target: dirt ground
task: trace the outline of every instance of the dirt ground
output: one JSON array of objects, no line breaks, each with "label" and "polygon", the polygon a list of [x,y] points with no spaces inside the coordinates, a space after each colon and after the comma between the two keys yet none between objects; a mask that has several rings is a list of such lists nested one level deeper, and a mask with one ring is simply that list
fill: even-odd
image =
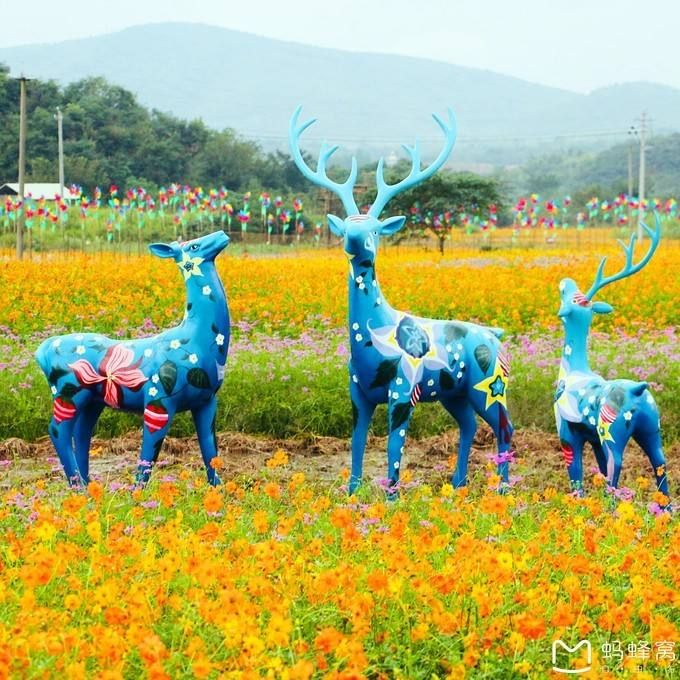
[{"label": "dirt ground", "polygon": [[[256,477],[265,466],[265,462],[280,447],[289,454],[289,465],[281,471],[303,471],[311,479],[323,482],[337,480],[342,469],[349,467],[349,440],[314,436],[283,440],[226,432],[218,435],[219,452],[225,468],[220,473],[223,479]],[[557,438],[554,434],[535,430],[524,430],[515,434],[514,443],[518,464],[511,467],[511,475],[521,475],[520,488],[538,491],[552,485],[567,491],[568,481]],[[54,464],[55,453],[49,440],[45,438],[34,442],[12,439],[0,441],[0,461],[10,461],[0,468],[0,488],[62,474]],[[442,482],[452,474],[448,458],[457,451],[458,433],[454,428],[445,434],[425,439],[408,441],[401,469],[410,470],[415,478],[433,483]],[[127,436],[111,439],[94,439],[91,448],[91,472],[105,481],[124,478],[134,472],[140,444],[140,434],[134,433]],[[165,473],[177,472],[180,467],[202,468],[202,463],[196,438],[177,438],[167,437],[159,459]],[[490,430],[480,428],[470,456],[470,484],[481,483],[489,457],[494,451],[494,441]],[[379,479],[386,475],[386,438],[370,436],[365,457],[365,479]],[[647,476],[652,481],[649,463],[641,450],[632,441],[626,451],[621,485],[632,485],[637,476]],[[680,441],[665,449],[673,497],[680,477]],[[585,450],[584,462],[586,484],[595,461],[591,450]]]}]

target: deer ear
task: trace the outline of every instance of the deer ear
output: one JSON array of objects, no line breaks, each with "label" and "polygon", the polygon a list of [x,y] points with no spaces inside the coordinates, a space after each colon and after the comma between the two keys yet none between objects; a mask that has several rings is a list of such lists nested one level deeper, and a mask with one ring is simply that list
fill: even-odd
[{"label": "deer ear", "polygon": [[329,213],[327,216],[329,224],[329,227],[332,233],[339,237],[343,237],[345,233],[345,228],[344,221],[338,217]]},{"label": "deer ear", "polygon": [[380,231],[381,235],[391,235],[397,232],[402,229],[405,223],[406,219],[404,216],[393,216],[381,222],[381,229]]},{"label": "deer ear", "polygon": [[609,304],[605,302],[597,301],[592,304],[592,308],[595,313],[601,314],[605,314],[613,312],[613,307]]},{"label": "deer ear", "polygon": [[149,251],[153,254],[161,258],[174,258],[178,251],[176,244],[154,243],[149,245]]}]

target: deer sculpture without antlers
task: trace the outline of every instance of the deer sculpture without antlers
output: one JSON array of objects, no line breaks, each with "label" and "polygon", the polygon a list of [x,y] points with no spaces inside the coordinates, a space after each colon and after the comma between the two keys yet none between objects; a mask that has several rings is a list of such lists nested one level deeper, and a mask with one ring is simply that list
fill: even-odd
[{"label": "deer sculpture without antlers", "polygon": [[502,353],[499,341],[502,330],[464,322],[421,318],[392,308],[383,297],[376,274],[375,263],[380,237],[393,234],[404,226],[406,217],[400,216],[379,220],[381,212],[392,197],[429,178],[444,164],[454,144],[456,135],[455,120],[450,109],[448,125],[435,115],[434,119],[445,135],[445,144],[437,157],[426,169],[421,169],[418,142],[412,147],[404,146],[412,161],[411,172],[402,181],[389,186],[384,179],[382,158],[376,172],[377,197],[365,215],[360,212],[353,196],[353,189],[357,176],[357,162],[353,157],[350,175],[342,185],[332,181],[326,174],[326,163],[337,148],[323,143],[315,172],[308,167],[299,149],[299,137],[315,120],[298,125],[299,107],[291,119],[289,137],[292,153],[297,166],[306,178],[338,195],[347,214],[344,220],[334,215],[327,215],[331,232],[344,239],[344,249],[349,262],[349,301],[348,318],[350,338],[349,385],[353,413],[352,464],[349,490],[352,494],[360,484],[368,430],[377,403],[388,403],[388,495],[393,496],[398,485],[402,455],[412,412],[418,402],[439,401],[460,425],[460,438],[457,466],[451,482],[457,487],[466,485],[469,452],[477,426],[475,414],[479,414],[493,429],[498,445],[498,469],[503,481],[507,483],[512,429],[506,406],[508,374],[508,362]]},{"label": "deer sculpture without antlers", "polygon": [[582,450],[586,442],[591,444],[600,470],[611,487],[617,488],[626,443],[632,437],[646,453],[652,465],[659,490],[668,497],[668,486],[660,430],[659,412],[646,382],[637,382],[621,379],[607,381],[590,369],[587,356],[587,340],[593,315],[613,312],[613,308],[607,303],[593,300],[594,296],[607,285],[637,273],[648,263],[658,246],[660,239],[660,222],[656,215],[656,228],[653,232],[647,225],[641,224],[649,237],[649,247],[645,255],[637,264],[633,263],[636,234],[632,235],[629,244],[622,243],[626,258],[625,266],[617,273],[605,278],[604,270],[607,257],[602,258],[594,282],[585,296],[572,279],[563,279],[560,284],[561,305],[558,314],[565,328],[565,339],[554,406],[557,428],[573,492],[583,494]]},{"label": "deer sculpture without antlers", "polygon": [[219,231],[188,242],[150,245],[151,252],[162,258],[172,258],[183,274],[187,292],[186,311],[181,325],[152,337],[128,341],[114,340],[95,333],[70,334],[45,340],[36,352],[36,359],[46,376],[53,395],[53,413],[49,433],[69,483],[77,486],[89,482],[89,450],[94,427],[105,406],[143,414],[143,435],[141,453],[136,477],[139,484],[146,484],[174,416],[178,412],[188,410],[192,413],[209,482],[217,485],[220,479],[210,463],[217,454],[215,433],[216,393],[223,381],[230,334],[230,322],[225,292],[213,260],[230,242],[225,232]]}]

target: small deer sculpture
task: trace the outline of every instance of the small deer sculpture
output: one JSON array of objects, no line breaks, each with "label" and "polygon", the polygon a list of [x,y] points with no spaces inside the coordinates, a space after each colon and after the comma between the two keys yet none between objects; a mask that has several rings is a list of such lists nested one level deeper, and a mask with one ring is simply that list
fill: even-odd
[{"label": "small deer sculpture", "polygon": [[614,311],[610,304],[600,301],[593,301],[594,296],[607,285],[637,273],[650,261],[660,242],[660,222],[656,215],[656,228],[653,232],[647,225],[641,224],[649,237],[649,247],[645,255],[637,264],[633,263],[636,234],[632,235],[628,245],[621,242],[626,258],[625,266],[617,273],[605,278],[604,269],[607,257],[603,257],[599,265],[594,282],[585,296],[572,279],[563,279],[559,285],[561,304],[558,314],[564,326],[565,338],[554,406],[558,434],[572,489],[578,496],[583,493],[582,451],[586,442],[591,444],[600,470],[611,487],[617,488],[626,444],[631,436],[647,454],[654,471],[658,489],[668,496],[665,460],[661,440],[659,412],[647,383],[622,379],[606,380],[590,369],[587,354],[588,335],[594,314],[605,314]]},{"label": "small deer sculpture", "polygon": [[499,449],[498,470],[504,482],[508,482],[508,461],[513,429],[506,408],[508,363],[500,348],[501,330],[464,322],[421,318],[392,308],[383,296],[377,279],[375,263],[380,237],[394,234],[405,225],[405,216],[390,217],[382,221],[378,218],[389,200],[397,194],[429,178],[444,164],[454,144],[456,135],[455,120],[450,109],[448,125],[435,115],[434,119],[445,135],[444,146],[432,164],[421,171],[418,142],[412,147],[404,146],[412,161],[411,172],[402,181],[389,186],[384,179],[382,158],[376,172],[377,197],[365,215],[360,212],[352,194],[357,175],[357,162],[353,157],[350,175],[342,185],[333,181],[326,175],[326,163],[337,148],[322,144],[316,171],[308,167],[299,148],[299,137],[315,120],[298,125],[300,107],[291,118],[289,137],[292,154],[298,168],[307,179],[339,195],[347,215],[344,220],[334,215],[328,215],[330,230],[344,240],[344,250],[349,262],[349,297],[348,318],[350,339],[349,384],[353,415],[352,460],[349,490],[353,494],[361,482],[368,429],[377,404],[388,403],[388,495],[395,496],[399,479],[401,460],[411,416],[417,402],[439,401],[459,424],[460,436],[457,466],[452,478],[453,486],[466,485],[469,452],[477,426],[475,414],[479,414],[493,429]]},{"label": "small deer sculpture", "polygon": [[47,378],[53,397],[53,413],[49,433],[69,483],[76,486],[89,482],[89,450],[94,427],[105,406],[143,414],[143,433],[141,453],[136,477],[138,484],[145,484],[158,457],[165,437],[176,413],[188,409],[192,413],[209,482],[215,486],[220,480],[210,463],[217,454],[215,431],[216,393],[223,382],[230,335],[230,321],[225,291],[215,267],[214,258],[229,244],[229,238],[222,230],[187,242],[157,243],[149,246],[151,252],[159,257],[173,259],[183,275],[187,293],[186,311],[181,325],[152,337],[127,341],[114,340],[95,333],[70,334],[46,339],[36,351],[36,359]]}]

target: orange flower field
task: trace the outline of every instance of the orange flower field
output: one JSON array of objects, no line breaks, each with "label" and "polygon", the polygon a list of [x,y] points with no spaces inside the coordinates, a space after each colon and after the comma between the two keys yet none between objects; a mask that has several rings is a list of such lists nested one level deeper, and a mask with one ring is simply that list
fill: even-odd
[{"label": "orange flower field", "polygon": [[[612,271],[622,264],[622,253],[612,238],[611,246],[587,245],[586,236],[580,251],[556,247],[479,252],[461,248],[448,250],[444,257],[424,248],[381,246],[377,270],[383,289],[393,307],[428,316],[477,320],[515,332],[552,328],[557,326],[558,282],[568,275],[585,288],[593,281],[600,255],[609,255]],[[154,257],[50,253],[30,261],[7,260],[0,271],[0,285],[9,303],[0,309],[0,324],[22,335],[56,324],[74,330],[96,328],[101,331],[130,330],[141,326],[148,317],[161,328],[181,318],[185,291],[175,267]],[[227,251],[216,261],[228,294],[232,320],[259,324],[262,330],[275,330],[297,334],[321,317],[339,327],[346,317],[346,261],[340,249],[301,250],[289,255],[251,255],[235,248]],[[680,311],[675,302],[680,295],[680,278],[677,274],[680,257],[680,242],[664,241],[644,272],[609,288],[602,297],[615,306],[615,315],[598,321],[601,329],[613,325],[628,330],[636,327],[663,328],[679,323]]]},{"label": "orange flower field", "polygon": [[341,481],[323,488],[287,469],[287,456],[280,450],[259,476],[246,484],[231,480],[218,489],[207,488],[202,473],[183,469],[177,474],[158,473],[147,490],[135,491],[111,478],[91,483],[86,493],[69,493],[61,480],[4,490],[0,515],[0,677],[203,678],[550,678],[552,641],[560,640],[572,648],[581,638],[591,642],[590,664],[584,652],[557,657],[564,668],[591,668],[579,676],[599,680],[624,676],[641,680],[677,677],[680,532],[668,512],[654,518],[637,503],[621,501],[613,514],[607,495],[578,500],[548,487],[541,493],[500,496],[491,491],[453,492],[449,484],[434,489],[405,475],[401,499],[387,505],[379,489],[364,489],[358,498],[347,498]]}]

